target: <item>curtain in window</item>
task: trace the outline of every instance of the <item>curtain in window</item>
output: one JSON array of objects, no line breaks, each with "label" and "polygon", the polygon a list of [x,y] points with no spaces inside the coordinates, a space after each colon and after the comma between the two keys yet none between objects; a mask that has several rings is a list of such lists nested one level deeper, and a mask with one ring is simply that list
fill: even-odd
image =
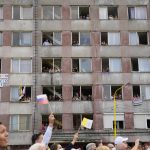
[{"label": "curtain in window", "polygon": [[120,33],[110,32],[108,32],[108,45],[120,45]]},{"label": "curtain in window", "polygon": [[32,7],[21,7],[21,11],[20,16],[21,14],[21,19],[33,19],[33,11]]},{"label": "curtain in window", "polygon": [[139,63],[139,71],[144,72],[150,72],[150,59],[148,58],[140,58],[138,59]]},{"label": "curtain in window", "polygon": [[61,33],[59,32],[54,32],[53,37],[53,41],[54,45],[61,45]]},{"label": "curtain in window", "polygon": [[107,7],[100,7],[99,10],[99,19],[108,19],[108,14]]},{"label": "curtain in window", "polygon": [[17,87],[12,87],[11,90],[11,101],[18,101],[19,99],[19,88]]},{"label": "curtain in window", "polygon": [[31,33],[21,33],[20,36],[20,41],[21,41],[20,45],[27,45],[27,46],[31,45]]},{"label": "curtain in window", "polygon": [[81,32],[80,35],[80,45],[90,45],[90,33],[85,33]]},{"label": "curtain in window", "polygon": [[0,19],[3,19],[3,7],[0,7]]},{"label": "curtain in window", "polygon": [[20,60],[20,72],[23,73],[31,73],[31,60]]},{"label": "curtain in window", "polygon": [[53,6],[43,6],[43,19],[53,19]]},{"label": "curtain in window", "polygon": [[129,9],[129,18],[131,19],[135,19],[135,8],[131,7]]},{"label": "curtain in window", "polygon": [[12,61],[12,72],[15,73],[19,73],[19,60],[17,59],[15,60],[14,58]]},{"label": "curtain in window", "polygon": [[54,19],[61,19],[61,7],[59,6],[54,6]]},{"label": "curtain in window", "polygon": [[80,59],[80,68],[81,66],[80,71],[83,72],[91,72],[91,59],[85,58],[86,59],[82,58],[84,59]]},{"label": "curtain in window", "polygon": [[73,6],[71,7],[72,19],[78,19],[79,18],[78,13],[78,7],[77,6]]},{"label": "curtain in window", "polygon": [[130,32],[129,35],[129,45],[139,45],[139,38],[137,32]]},{"label": "curtain in window", "polygon": [[30,121],[29,120],[29,116],[24,115],[20,115],[19,122],[19,130],[29,130]]},{"label": "curtain in window", "polygon": [[136,7],[135,10],[135,18],[138,19],[146,19],[147,17],[146,7]]},{"label": "curtain in window", "polygon": [[150,86],[145,86],[145,99],[148,99],[149,101],[150,97]]},{"label": "curtain in window", "polygon": [[19,122],[18,121],[18,115],[15,115],[11,116],[11,118],[10,127],[11,131],[17,131],[18,129]]},{"label": "curtain in window", "polygon": [[4,44],[3,43],[3,37],[1,31],[0,33],[0,45]]},{"label": "curtain in window", "polygon": [[109,61],[109,66],[110,72],[121,72],[122,71],[121,60],[120,58],[110,58]]}]

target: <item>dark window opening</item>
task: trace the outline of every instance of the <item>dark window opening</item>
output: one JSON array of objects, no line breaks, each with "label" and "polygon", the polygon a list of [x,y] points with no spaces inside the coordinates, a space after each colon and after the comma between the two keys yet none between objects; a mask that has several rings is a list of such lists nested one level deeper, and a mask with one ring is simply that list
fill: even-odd
[{"label": "dark window opening", "polygon": [[80,86],[73,86],[73,100],[80,100]]},{"label": "dark window opening", "polygon": [[53,32],[49,32],[47,33],[43,33],[42,42],[44,47],[45,46],[53,45]]},{"label": "dark window opening", "polygon": [[138,63],[138,59],[136,58],[131,58],[132,70],[133,71],[139,71]]},{"label": "dark window opening", "polygon": [[72,45],[74,46],[79,45],[79,33],[75,32],[73,32],[72,35]]},{"label": "dark window opening", "polygon": [[43,94],[46,94],[48,98],[49,101],[61,101],[62,99],[62,87],[60,86],[53,86],[55,87],[51,86],[49,87],[43,87]]},{"label": "dark window opening", "polygon": [[[116,121],[116,129],[124,129],[124,121]],[[113,129],[114,127],[114,120],[113,122]]]},{"label": "dark window opening", "polygon": [[105,45],[103,46],[108,45],[108,36],[107,32],[101,32],[101,45]]},{"label": "dark window opening", "polygon": [[[122,86],[111,86],[111,97],[114,98],[115,91],[121,87]],[[121,100],[122,98],[122,89],[118,90],[118,91],[115,96],[115,98]]]},{"label": "dark window opening", "polygon": [[113,19],[117,19],[118,17],[117,7],[108,7],[108,19],[111,19],[109,20]]},{"label": "dark window opening", "polygon": [[109,59],[107,58],[102,58],[102,72],[109,72]]},{"label": "dark window opening", "polygon": [[92,98],[92,87],[90,86],[82,86],[81,89],[81,100],[90,100],[91,102]]},{"label": "dark window opening", "polygon": [[89,19],[89,7],[79,7],[79,13],[80,19]]},{"label": "dark window opening", "polygon": [[148,43],[147,37],[147,33],[145,32],[138,32],[139,40],[139,44],[147,45]]},{"label": "dark window opening", "polygon": [[140,86],[133,86],[133,97],[137,99],[141,98],[140,97]]},{"label": "dark window opening", "polygon": [[147,119],[147,128],[150,128],[150,119]]},{"label": "dark window opening", "polygon": [[73,59],[72,62],[72,72],[79,72],[79,59]]},{"label": "dark window opening", "polygon": [[22,88],[18,90],[20,91],[19,97],[19,101],[22,102],[30,102],[31,100],[31,87],[29,87],[23,86],[25,87],[20,87]]}]

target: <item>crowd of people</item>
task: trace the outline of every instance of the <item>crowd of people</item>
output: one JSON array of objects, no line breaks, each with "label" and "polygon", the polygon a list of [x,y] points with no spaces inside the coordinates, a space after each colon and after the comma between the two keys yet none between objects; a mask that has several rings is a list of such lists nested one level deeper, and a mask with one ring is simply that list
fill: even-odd
[{"label": "crowd of people", "polygon": [[[44,132],[44,136],[43,133],[34,134],[32,137],[32,144],[29,150],[82,150],[80,148],[76,149],[74,147],[74,146],[78,139],[79,135],[79,133],[78,132],[74,134],[72,141],[64,148],[63,148],[61,144],[57,143],[52,144],[50,147],[48,145],[52,135],[53,126],[54,124],[55,118],[53,114],[50,114],[48,120],[49,118],[49,123],[45,133]],[[101,141],[97,147],[95,143],[88,143],[86,146],[86,150],[150,150],[150,141],[149,143],[144,145],[144,147],[143,148],[141,144],[139,139],[136,139],[133,147],[129,147],[128,143],[127,145],[128,138],[126,137],[127,138],[119,136],[115,139],[114,143],[108,143],[107,145],[103,145],[102,140]],[[8,133],[6,127],[0,121],[0,150],[7,150],[8,142]]]}]

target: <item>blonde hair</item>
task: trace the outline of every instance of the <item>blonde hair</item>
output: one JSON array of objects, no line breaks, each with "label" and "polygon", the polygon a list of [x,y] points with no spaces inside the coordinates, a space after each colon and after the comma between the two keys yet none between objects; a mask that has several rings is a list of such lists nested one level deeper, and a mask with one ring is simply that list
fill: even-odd
[{"label": "blonde hair", "polygon": [[95,149],[98,150],[110,150],[109,147],[105,146],[99,146]]}]

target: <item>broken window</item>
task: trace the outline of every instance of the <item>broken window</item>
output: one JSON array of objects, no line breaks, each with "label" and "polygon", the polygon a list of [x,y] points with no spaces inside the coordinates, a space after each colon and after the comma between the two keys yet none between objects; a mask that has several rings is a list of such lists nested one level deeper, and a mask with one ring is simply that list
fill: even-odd
[{"label": "broken window", "polygon": [[15,102],[30,102],[31,100],[31,87],[27,86],[24,85],[24,86],[21,85],[20,87],[14,86],[16,87],[11,87],[11,94],[10,101]]},{"label": "broken window", "polygon": [[[81,123],[84,117],[88,119],[94,120],[93,119],[93,115],[91,114],[73,114],[73,126],[74,130],[78,130],[81,125]],[[81,127],[81,130],[86,129],[83,127]]]},{"label": "broken window", "polygon": [[71,99],[76,100],[90,100],[91,102],[92,98],[92,86],[73,86],[73,98]]},{"label": "broken window", "polygon": [[32,33],[30,32],[13,32],[13,38],[12,42],[13,46],[31,46],[32,44]]},{"label": "broken window", "polygon": [[13,6],[13,19],[18,19],[16,20],[23,19],[33,19],[33,7],[31,6],[21,6],[15,5],[17,6]]},{"label": "broken window", "polygon": [[140,86],[138,85],[133,85],[133,99],[140,99],[140,94],[141,96],[140,91]]},{"label": "broken window", "polygon": [[147,119],[147,128],[150,128],[150,119]]},{"label": "broken window", "polygon": [[91,72],[92,71],[91,62],[92,64],[91,59],[92,58],[81,58],[79,59],[72,59],[72,72]]},{"label": "broken window", "polygon": [[61,37],[61,32],[43,32],[43,35],[42,40],[43,46],[57,45],[57,46],[62,44]]},{"label": "broken window", "polygon": [[72,15],[72,19],[89,19],[89,6],[72,6],[71,9]]},{"label": "broken window", "polygon": [[[112,100],[114,97],[114,93],[115,95],[115,98],[117,98],[115,99],[122,100],[122,89],[119,90],[118,89],[122,87],[120,86],[111,85],[111,96]],[[116,89],[117,90],[118,90],[116,94],[115,91],[116,93]]]},{"label": "broken window", "polygon": [[49,101],[61,101],[62,99],[62,86],[46,86],[44,87],[43,88],[43,94],[46,94],[48,98]]},{"label": "broken window", "polygon": [[[124,129],[124,121],[116,121],[116,129]],[[114,120],[113,122],[113,128],[114,126]]]},{"label": "broken window", "polygon": [[130,32],[129,35],[129,45],[141,45],[139,44],[143,45],[147,45],[148,44],[147,33],[148,32]]},{"label": "broken window", "polygon": [[53,58],[51,59],[42,59],[42,72],[47,73],[49,73],[53,72],[54,73],[55,71],[55,73],[60,72],[61,72],[61,59],[57,58]]},{"label": "broken window", "polygon": [[43,6],[43,19],[52,19],[50,20],[55,19],[61,19],[61,6]]},{"label": "broken window", "polygon": [[100,7],[99,10],[99,18],[102,19],[108,19],[113,20],[114,19],[118,19],[118,8],[115,6],[110,6],[108,7]]},{"label": "broken window", "polygon": [[[55,114],[55,119],[54,126],[53,130],[61,130],[62,128],[62,115],[60,114]],[[49,124],[49,120],[48,119],[49,115],[42,115],[42,131],[40,132],[44,133],[46,130]]]},{"label": "broken window", "polygon": [[0,6],[0,19],[3,19],[3,6]]},{"label": "broken window", "polygon": [[144,6],[140,6],[136,7],[128,7],[128,16],[129,20],[136,19],[147,19],[147,8]]}]

